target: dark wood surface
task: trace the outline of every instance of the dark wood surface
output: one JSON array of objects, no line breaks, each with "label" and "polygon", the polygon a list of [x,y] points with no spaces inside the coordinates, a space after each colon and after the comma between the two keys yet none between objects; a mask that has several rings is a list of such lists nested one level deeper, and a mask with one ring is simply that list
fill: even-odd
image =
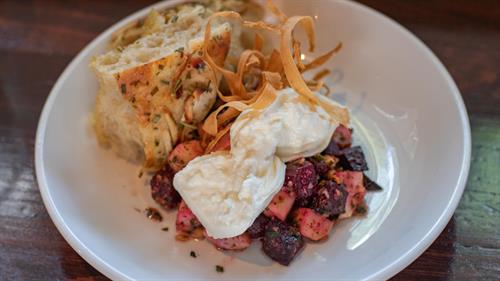
[{"label": "dark wood surface", "polygon": [[[39,279],[46,280],[87,279],[103,280],[107,279],[88,264],[65,242],[52,223],[42,203],[34,174],[33,154],[35,134],[38,118],[47,95],[61,72],[74,56],[94,37],[121,18],[153,2],[128,0],[116,1],[10,1],[0,0],[0,279],[25,280]],[[471,121],[473,143],[471,170],[465,193],[455,214],[444,231],[426,252],[407,268],[393,278],[393,280],[500,280],[500,51],[500,1],[443,0],[437,1],[363,0],[363,2],[395,19],[417,35],[437,54],[456,81],[465,101]]]}]

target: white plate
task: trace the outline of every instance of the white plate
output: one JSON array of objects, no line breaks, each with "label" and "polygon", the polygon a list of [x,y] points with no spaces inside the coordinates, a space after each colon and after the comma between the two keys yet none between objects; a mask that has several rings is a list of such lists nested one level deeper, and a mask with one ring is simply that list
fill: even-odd
[{"label": "white plate", "polygon": [[[284,10],[289,14],[310,14],[317,20],[319,51],[324,51],[341,40],[345,46],[331,66],[335,73],[328,82],[333,90],[333,98],[348,105],[352,112],[356,140],[364,146],[371,169],[370,174],[386,189],[380,193],[371,193],[368,197],[370,210],[367,218],[345,221],[336,226],[328,241],[320,244],[309,244],[288,268],[272,262],[260,252],[259,243],[243,253],[221,253],[204,241],[184,243],[174,241],[174,222],[170,214],[162,224],[152,223],[134,209],[151,205],[144,178],[138,179],[139,167],[128,163],[99,147],[89,127],[88,118],[93,106],[98,83],[87,66],[91,57],[103,52],[112,32],[129,22],[145,15],[152,7],[146,8],[117,23],[94,40],[73,60],[60,77],[49,96],[39,122],[36,144],[36,173],[45,205],[54,223],[68,242],[87,262],[112,279],[271,279],[281,280],[300,279],[326,279],[377,280],[389,278],[407,266],[427,248],[445,227],[459,202],[467,177],[470,155],[470,132],[468,118],[457,87],[441,63],[425,45],[403,27],[374,10],[353,2],[335,1],[299,1],[287,1]],[[171,1],[154,5],[158,8],[173,5],[180,1]],[[226,266],[223,274],[215,273],[215,264]],[[188,255],[194,249],[199,257],[195,259]],[[167,232],[159,230],[167,224],[172,230]]]}]

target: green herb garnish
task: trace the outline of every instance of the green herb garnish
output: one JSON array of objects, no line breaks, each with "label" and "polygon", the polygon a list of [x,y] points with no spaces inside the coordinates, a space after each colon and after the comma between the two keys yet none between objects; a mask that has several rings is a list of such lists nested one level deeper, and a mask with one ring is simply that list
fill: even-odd
[{"label": "green herb garnish", "polygon": [[217,265],[215,266],[216,272],[221,273],[225,272],[224,271],[224,267],[220,266],[221,265]]},{"label": "green herb garnish", "polygon": [[151,93],[151,96],[153,96],[159,91],[158,87],[154,87],[152,91],[151,89],[150,95]]},{"label": "green herb garnish", "polygon": [[270,238],[275,238],[279,237],[279,236],[278,232],[274,231],[269,231],[266,233],[266,237],[267,236]]},{"label": "green herb garnish", "polygon": [[156,123],[160,120],[161,116],[159,114],[155,114],[152,120],[153,123]]},{"label": "green herb garnish", "polygon": [[362,215],[367,213],[367,209],[366,206],[360,205],[358,205],[355,210],[356,212],[357,213]]},{"label": "green herb garnish", "polygon": [[173,158],[172,157],[172,161],[175,165],[177,163],[179,159],[178,158],[175,154]]},{"label": "green herb garnish", "polygon": [[175,93],[179,90],[182,85],[182,81],[180,78],[178,81],[177,79],[174,90]]}]

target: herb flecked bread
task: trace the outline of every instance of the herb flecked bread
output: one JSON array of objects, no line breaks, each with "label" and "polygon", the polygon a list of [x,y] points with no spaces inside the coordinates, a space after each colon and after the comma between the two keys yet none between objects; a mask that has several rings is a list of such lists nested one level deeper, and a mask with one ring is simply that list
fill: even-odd
[{"label": "herb flecked bread", "polygon": [[[211,12],[206,6],[189,4],[178,7],[174,16],[166,17],[153,10],[144,23],[143,31],[132,44],[117,44],[114,49],[92,60],[91,65],[98,79],[100,88],[97,96],[93,120],[95,129],[100,143],[110,147],[121,156],[132,161],[142,161],[145,168],[158,168],[162,166],[179,137],[179,130],[185,127],[195,127],[203,120],[215,101],[218,90],[211,86],[211,72],[202,60],[204,27]],[[227,24],[215,25],[209,42],[208,50],[217,63],[223,65],[231,43],[231,26]]]}]

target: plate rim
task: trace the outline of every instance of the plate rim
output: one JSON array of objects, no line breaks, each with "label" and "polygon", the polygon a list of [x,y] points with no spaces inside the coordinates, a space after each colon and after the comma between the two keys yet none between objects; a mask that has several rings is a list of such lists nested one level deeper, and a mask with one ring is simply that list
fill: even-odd
[{"label": "plate rim", "polygon": [[[363,12],[372,14],[381,20],[393,25],[401,34],[414,43],[416,47],[425,53],[441,74],[451,91],[452,96],[459,113],[463,139],[464,143],[462,149],[463,153],[460,166],[460,175],[451,197],[443,211],[430,229],[422,237],[419,242],[409,249],[402,255],[384,267],[366,277],[365,280],[377,280],[388,279],[404,269],[421,255],[435,240],[446,226],[454,213],[464,191],[470,167],[471,147],[471,135],[469,119],[465,105],[460,92],[453,79],[438,57],[433,53],[427,45],[414,34],[392,18],[370,7],[360,3],[346,0],[328,0],[333,2],[337,2]],[[60,92],[63,83],[76,66],[100,41],[109,36],[125,24],[143,16],[153,8],[167,8],[187,1],[185,0],[166,0],[143,8],[125,17],[109,27],[84,47],[80,51],[65,68],[58,78],[45,101],[37,126],[35,142],[35,173],[38,185],[44,205],[53,223],[66,241],[83,259],[104,275],[114,280],[134,280],[102,259],[84,244],[70,229],[59,212],[50,194],[43,162],[43,149],[47,122],[55,100]]]}]

